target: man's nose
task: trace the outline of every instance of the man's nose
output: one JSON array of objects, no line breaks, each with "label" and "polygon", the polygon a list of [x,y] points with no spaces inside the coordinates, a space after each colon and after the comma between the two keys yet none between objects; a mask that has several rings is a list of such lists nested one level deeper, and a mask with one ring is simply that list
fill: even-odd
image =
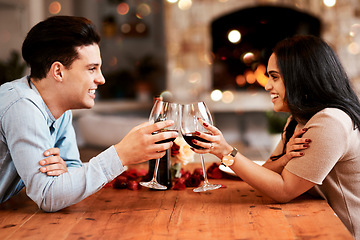
[{"label": "man's nose", "polygon": [[100,72],[98,77],[95,79],[96,81],[99,85],[103,85],[105,83],[105,79],[102,73],[103,72]]}]

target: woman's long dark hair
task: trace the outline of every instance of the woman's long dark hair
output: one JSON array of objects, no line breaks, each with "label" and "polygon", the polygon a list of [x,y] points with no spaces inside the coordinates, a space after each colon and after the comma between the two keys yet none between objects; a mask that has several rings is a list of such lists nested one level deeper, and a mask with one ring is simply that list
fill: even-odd
[{"label": "woman's long dark hair", "polygon": [[284,81],[285,89],[285,99],[292,115],[292,120],[285,130],[285,143],[283,153],[279,156],[275,156],[278,158],[286,153],[286,145],[293,134],[298,121],[304,124],[314,115],[325,108],[331,107],[340,109],[349,115],[353,123],[354,127],[360,129],[360,104],[357,96],[351,86],[349,79],[338,58],[335,53],[329,45],[318,37],[312,36],[306,36],[297,36],[280,41],[275,47],[273,51],[276,57],[278,67]]}]

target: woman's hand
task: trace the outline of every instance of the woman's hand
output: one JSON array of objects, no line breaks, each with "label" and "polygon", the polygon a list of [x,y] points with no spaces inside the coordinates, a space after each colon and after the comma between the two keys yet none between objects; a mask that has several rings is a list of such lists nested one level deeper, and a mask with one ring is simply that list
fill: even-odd
[{"label": "woman's hand", "polygon": [[302,138],[302,135],[307,131],[306,127],[295,132],[294,133],[293,135],[289,140],[286,146],[286,152],[283,156],[273,161],[270,157],[263,165],[263,167],[267,168],[280,174],[283,170],[286,165],[291,159],[296,157],[300,157],[304,155],[304,152],[300,151],[310,147],[311,139],[306,138]]},{"label": "woman's hand", "polygon": [[39,162],[41,166],[40,170],[42,173],[46,173],[49,176],[58,176],[68,171],[67,168],[65,161],[60,157],[60,149],[58,148],[50,148],[44,152],[44,156],[46,157]]},{"label": "woman's hand", "polygon": [[200,154],[209,153],[213,154],[219,158],[220,159],[224,158],[222,157],[226,155],[227,155],[231,152],[233,148],[228,144],[224,138],[222,133],[219,129],[212,125],[203,121],[202,119],[198,119],[202,125],[208,132],[208,133],[199,132],[195,132],[196,135],[201,138],[208,141],[208,142],[199,141],[197,140],[193,140],[193,143],[203,148],[204,149],[191,149],[195,152]]},{"label": "woman's hand", "polygon": [[308,130],[306,127],[295,132],[294,133],[292,137],[289,140],[286,146],[286,152],[285,156],[287,160],[286,163],[290,160],[295,157],[300,157],[304,155],[304,152],[300,150],[302,150],[306,149],[310,147],[309,143],[311,143],[311,139],[305,138],[302,137],[304,133]]}]

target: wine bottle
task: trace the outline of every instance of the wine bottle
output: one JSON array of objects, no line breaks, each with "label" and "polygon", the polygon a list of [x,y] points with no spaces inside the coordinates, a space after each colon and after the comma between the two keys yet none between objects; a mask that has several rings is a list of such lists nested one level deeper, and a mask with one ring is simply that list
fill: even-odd
[{"label": "wine bottle", "polygon": [[[158,183],[167,187],[167,190],[171,189],[172,185],[171,176],[171,158],[170,160],[171,153],[169,148],[167,151],[166,149],[166,154],[160,159],[158,171],[157,178]],[[152,177],[154,172],[156,159],[151,159],[153,160],[149,160],[149,175],[150,181]],[[151,189],[154,190],[156,189]]]}]

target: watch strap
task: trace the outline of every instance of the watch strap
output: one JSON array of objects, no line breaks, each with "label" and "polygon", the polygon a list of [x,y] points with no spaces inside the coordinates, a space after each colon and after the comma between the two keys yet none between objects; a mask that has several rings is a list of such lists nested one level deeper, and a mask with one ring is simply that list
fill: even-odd
[{"label": "watch strap", "polygon": [[235,157],[238,151],[234,146],[233,149],[231,153],[228,155],[232,155],[230,156]]}]

